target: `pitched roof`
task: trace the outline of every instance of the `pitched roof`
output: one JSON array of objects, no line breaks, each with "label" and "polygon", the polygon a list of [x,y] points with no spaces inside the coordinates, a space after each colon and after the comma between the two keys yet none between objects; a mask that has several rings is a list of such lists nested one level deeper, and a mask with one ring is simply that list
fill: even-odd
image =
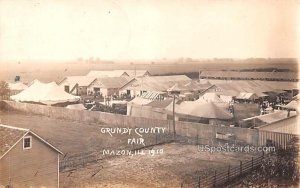
[{"label": "pitched roof", "polygon": [[160,100],[155,100],[145,105],[145,106],[149,106],[157,108],[165,108],[170,105],[173,101],[172,99],[166,99],[168,100],[164,100],[158,101]]},{"label": "pitched roof", "polygon": [[167,89],[168,92],[175,92],[173,91],[177,92],[175,91],[181,91],[185,89],[181,87],[181,89],[178,85],[178,83],[175,83],[173,86]]},{"label": "pitched roof", "polygon": [[58,152],[58,153],[63,154],[63,153],[48,142],[43,139],[35,133],[32,131],[28,129],[20,128],[6,125],[0,124],[0,159],[4,157],[8,152],[28,134],[30,133],[43,142],[51,148]]},{"label": "pitched roof", "polygon": [[96,81],[100,83],[103,86],[101,87],[110,88],[115,88],[119,89],[120,88],[126,84],[131,81],[131,79],[124,77],[103,77],[101,78],[97,78],[97,80]]},{"label": "pitched roof", "polygon": [[[256,118],[261,120],[262,121],[266,123],[272,123],[280,120],[285,119],[287,118],[288,112],[283,110],[281,111],[279,111],[272,113],[259,116],[256,116]],[[295,113],[290,113],[290,116],[294,116],[297,114]]]},{"label": "pitched roof", "polygon": [[200,76],[201,77],[223,78],[233,78],[250,79],[248,78],[257,79],[274,79],[283,80],[298,79],[298,73],[296,72],[248,72],[230,71],[201,71]]},{"label": "pitched roof", "polygon": [[129,76],[124,70],[111,70],[107,71],[91,71],[85,76],[90,76],[99,78],[102,77],[120,77],[124,75]]},{"label": "pitched roof", "polygon": [[65,85],[69,85],[72,89],[77,83],[78,85],[79,86],[87,86],[91,84],[95,79],[96,81],[96,77],[90,76],[69,76],[65,78],[59,83],[60,86],[63,82],[64,84]]},{"label": "pitched roof", "polygon": [[295,82],[273,81],[247,80],[209,80],[211,83],[215,85],[218,89],[215,93],[226,95],[237,96],[241,92],[254,93],[258,96],[264,96],[266,95],[262,93],[269,92],[273,92],[271,91],[278,92],[284,92],[281,90],[288,90],[295,89],[299,88],[299,83]]},{"label": "pitched roof", "polygon": [[258,98],[256,94],[252,93],[243,92],[239,93],[238,97],[237,95],[236,98],[239,99],[248,99],[246,100],[253,99],[257,99]]},{"label": "pitched roof", "polygon": [[177,84],[182,85],[189,83],[191,80],[191,79],[184,75],[175,75],[173,76],[153,76],[138,78],[136,78],[136,81],[126,87],[123,88],[126,89],[130,89],[134,90],[134,89],[146,91],[157,91],[166,92],[169,88],[173,86],[177,83]]},{"label": "pitched roof", "polygon": [[[258,119],[265,123],[271,123],[276,122],[283,119],[286,119],[288,115],[288,111],[284,110],[278,110],[280,111],[276,111],[272,113],[256,116],[244,119],[242,120],[245,121],[251,120],[255,119]],[[298,114],[295,112],[290,112],[290,116],[295,116]]]},{"label": "pitched roof", "polygon": [[91,70],[87,75],[87,76],[104,77],[119,77],[123,76],[136,77],[142,77],[151,74],[146,70],[115,70],[99,71]]},{"label": "pitched roof", "polygon": [[142,77],[148,75],[149,75],[151,74],[147,71],[149,70],[122,70],[125,72],[131,77]]}]

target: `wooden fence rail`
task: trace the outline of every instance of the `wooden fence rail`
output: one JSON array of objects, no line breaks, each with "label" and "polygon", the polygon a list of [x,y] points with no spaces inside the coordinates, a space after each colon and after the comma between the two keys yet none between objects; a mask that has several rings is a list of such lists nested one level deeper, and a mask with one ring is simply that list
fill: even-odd
[{"label": "wooden fence rail", "polygon": [[251,157],[253,158],[249,161],[243,162],[241,161],[239,166],[234,167],[228,166],[228,169],[225,171],[218,173],[215,171],[214,175],[211,176],[206,178],[202,179],[199,177],[197,185],[197,187],[218,187],[227,183],[229,183],[236,178],[255,169],[261,165],[263,160],[265,156],[263,154],[262,156],[255,158]]}]

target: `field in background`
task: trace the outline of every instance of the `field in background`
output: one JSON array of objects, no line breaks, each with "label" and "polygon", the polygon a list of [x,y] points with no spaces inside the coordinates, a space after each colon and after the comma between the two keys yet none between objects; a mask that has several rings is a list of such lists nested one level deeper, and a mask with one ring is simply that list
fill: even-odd
[{"label": "field in background", "polygon": [[86,75],[91,70],[103,70],[126,69],[146,69],[155,75],[178,74],[189,73],[191,77],[197,79],[198,77],[199,70],[230,70],[251,69],[272,68],[293,70],[294,71],[298,69],[297,63],[295,59],[277,59],[263,60],[265,59],[257,60],[256,59],[250,60],[221,60],[208,60],[196,62],[168,62],[160,63],[162,62],[134,63],[97,63],[83,62],[61,63],[32,63],[22,62],[0,63],[0,80],[13,81],[16,75],[21,76],[21,80],[26,83],[36,79],[46,82],[54,81],[59,82],[66,76],[79,75]]}]

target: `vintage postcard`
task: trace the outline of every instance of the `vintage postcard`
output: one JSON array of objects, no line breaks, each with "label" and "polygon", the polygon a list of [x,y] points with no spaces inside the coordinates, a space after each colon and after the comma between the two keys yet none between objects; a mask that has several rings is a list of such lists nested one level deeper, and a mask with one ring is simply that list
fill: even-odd
[{"label": "vintage postcard", "polygon": [[300,0],[161,0],[0,0],[0,188],[174,188],[223,187],[227,188],[252,187],[284,187],[295,188],[299,186],[299,77],[298,64],[300,24]]}]

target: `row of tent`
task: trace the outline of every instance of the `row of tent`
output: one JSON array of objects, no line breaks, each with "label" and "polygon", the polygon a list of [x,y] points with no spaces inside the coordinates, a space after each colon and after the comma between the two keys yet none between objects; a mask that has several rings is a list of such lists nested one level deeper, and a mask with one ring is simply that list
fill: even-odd
[{"label": "row of tent", "polygon": [[[229,111],[229,104],[226,100],[225,102],[214,93],[206,93],[197,100],[193,101],[185,101],[175,100],[175,113],[177,117],[189,119],[189,118],[193,119],[202,118],[212,119],[229,120],[233,118],[233,115]],[[127,104],[131,105],[150,106],[154,108],[163,108],[167,114],[173,114],[173,100],[154,101],[146,99],[140,97],[136,97],[131,101]],[[135,113],[129,115],[135,116]]]}]

